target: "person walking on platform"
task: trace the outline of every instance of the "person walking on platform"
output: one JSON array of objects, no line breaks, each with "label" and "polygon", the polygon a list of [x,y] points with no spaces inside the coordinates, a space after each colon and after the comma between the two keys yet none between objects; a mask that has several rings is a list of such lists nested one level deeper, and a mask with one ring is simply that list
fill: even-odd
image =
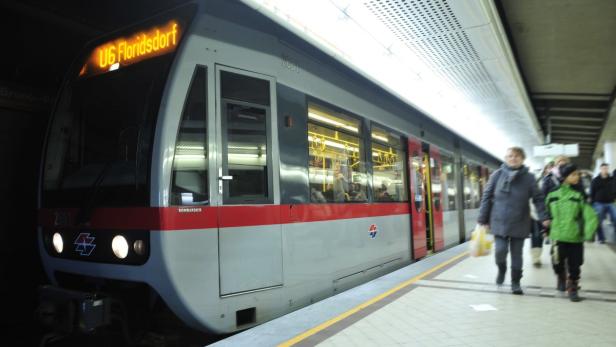
[{"label": "person walking on platform", "polygon": [[[549,193],[558,189],[560,185],[561,180],[559,168],[563,166],[570,163],[569,157],[563,155],[559,155],[554,160],[554,165],[551,169],[549,173],[543,178],[540,184],[541,190],[546,197]],[[586,193],[584,192],[584,188],[580,181],[578,183],[572,186],[572,188],[580,192],[586,200]],[[548,236],[550,231],[549,226],[544,229],[544,233]],[[549,244],[549,236],[546,240],[546,244]]]},{"label": "person walking on platform", "polygon": [[534,175],[530,173],[528,167],[524,166],[525,154],[522,148],[512,147],[507,150],[504,164],[490,176],[481,200],[479,215],[477,222],[481,225],[487,225],[495,237],[495,261],[498,268],[496,283],[501,286],[504,282],[507,266],[507,256],[510,249],[511,253],[511,273],[512,293],[522,295],[523,291],[520,285],[523,264],[522,251],[525,238],[529,236],[531,221],[529,206],[529,198],[533,201],[539,219],[545,227],[550,224],[545,211],[544,196],[538,188]]},{"label": "person walking on platform", "polygon": [[[530,205],[531,217],[532,221],[531,224],[531,246],[530,250],[532,262],[535,267],[541,267],[541,262],[542,247],[543,245],[545,232],[546,230],[539,219],[534,208],[534,206],[531,201]],[[549,163],[545,165],[542,171],[540,177],[536,180],[540,188],[542,187],[543,179],[548,175],[555,164],[552,160]]]},{"label": "person walking on platform", "polygon": [[[551,169],[549,173],[543,178],[540,184],[542,191],[545,196],[551,192],[556,190],[560,186],[561,178],[559,170],[562,166],[570,163],[569,157],[563,155],[557,156],[554,160],[555,165]],[[586,198],[586,194],[584,191],[583,185],[579,182],[571,187],[578,191]]]},{"label": "person walking on platform", "polygon": [[550,227],[550,237],[552,241],[551,253],[554,270],[557,276],[557,290],[562,291],[567,290],[570,300],[575,302],[580,301],[578,293],[578,283],[580,276],[580,268],[583,263],[583,240],[591,240],[594,236],[598,221],[596,214],[590,205],[586,203],[582,194],[571,187],[580,181],[579,172],[574,164],[567,164],[560,167],[560,176],[563,180],[558,189],[548,194],[546,198],[547,209],[552,221]]},{"label": "person walking on platform", "polygon": [[592,205],[598,215],[599,223],[597,231],[598,243],[605,244],[605,235],[602,227],[602,223],[606,216],[606,214],[609,214],[613,226],[616,226],[616,208],[614,205],[614,201],[616,197],[615,187],[616,183],[616,178],[610,176],[608,164],[604,163],[600,165],[600,173],[592,180],[590,192]]}]

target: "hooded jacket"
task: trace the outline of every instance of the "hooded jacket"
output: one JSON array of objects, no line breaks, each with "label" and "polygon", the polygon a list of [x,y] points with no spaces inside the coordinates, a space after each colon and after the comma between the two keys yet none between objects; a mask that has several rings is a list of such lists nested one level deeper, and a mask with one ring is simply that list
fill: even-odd
[{"label": "hooded jacket", "polygon": [[529,205],[530,198],[535,206],[540,222],[548,219],[545,209],[544,196],[538,187],[534,176],[529,172],[527,167],[523,166],[516,170],[510,168],[505,163],[491,175],[482,196],[479,214],[478,224],[490,224],[491,233],[497,236],[523,238],[529,235],[531,228],[531,221]]},{"label": "hooded jacket", "polygon": [[585,240],[592,240],[596,229],[598,225],[598,219],[592,207],[584,202],[584,196],[567,184],[562,184],[558,189],[548,194],[546,198],[546,204],[548,211],[552,218],[549,235],[552,240],[575,243],[580,243]]}]

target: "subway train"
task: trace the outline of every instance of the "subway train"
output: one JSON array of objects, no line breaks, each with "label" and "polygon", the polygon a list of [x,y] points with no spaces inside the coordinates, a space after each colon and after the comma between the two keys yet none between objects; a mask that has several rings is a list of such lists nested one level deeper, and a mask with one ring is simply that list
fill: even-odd
[{"label": "subway train", "polygon": [[235,332],[269,320],[328,297],[466,240],[476,220],[481,192],[491,170],[501,162],[290,31],[241,2],[217,0],[185,4],[90,42],[75,60],[60,90],[45,141],[40,186],[38,244],[49,284],[40,288],[40,303],[46,307],[55,330],[88,332],[110,324],[119,316],[138,324],[167,314],[188,327],[214,334]]}]

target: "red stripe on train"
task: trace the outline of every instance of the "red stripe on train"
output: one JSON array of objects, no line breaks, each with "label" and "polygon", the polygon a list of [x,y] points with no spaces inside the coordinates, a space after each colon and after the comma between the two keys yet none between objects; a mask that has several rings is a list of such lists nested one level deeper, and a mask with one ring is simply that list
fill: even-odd
[{"label": "red stripe on train", "polygon": [[[373,204],[312,204],[290,205],[228,206],[218,207],[201,207],[195,206],[152,208],[98,208],[93,210],[88,228],[97,229],[113,229],[117,230],[132,229],[159,230],[169,231],[174,230],[199,229],[215,228],[220,227],[224,228],[310,222],[409,214],[409,207],[407,203],[377,203]],[[46,227],[52,227],[58,225],[74,226],[78,209],[40,209],[39,214],[39,225]]]}]

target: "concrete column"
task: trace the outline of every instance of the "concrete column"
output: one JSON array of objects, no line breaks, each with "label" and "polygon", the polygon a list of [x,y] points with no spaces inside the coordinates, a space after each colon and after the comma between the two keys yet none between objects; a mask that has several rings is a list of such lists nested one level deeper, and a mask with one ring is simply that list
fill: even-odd
[{"label": "concrete column", "polygon": [[610,165],[610,171],[616,169],[616,142],[607,142],[605,143],[604,144],[604,153],[603,157],[604,161]]}]

